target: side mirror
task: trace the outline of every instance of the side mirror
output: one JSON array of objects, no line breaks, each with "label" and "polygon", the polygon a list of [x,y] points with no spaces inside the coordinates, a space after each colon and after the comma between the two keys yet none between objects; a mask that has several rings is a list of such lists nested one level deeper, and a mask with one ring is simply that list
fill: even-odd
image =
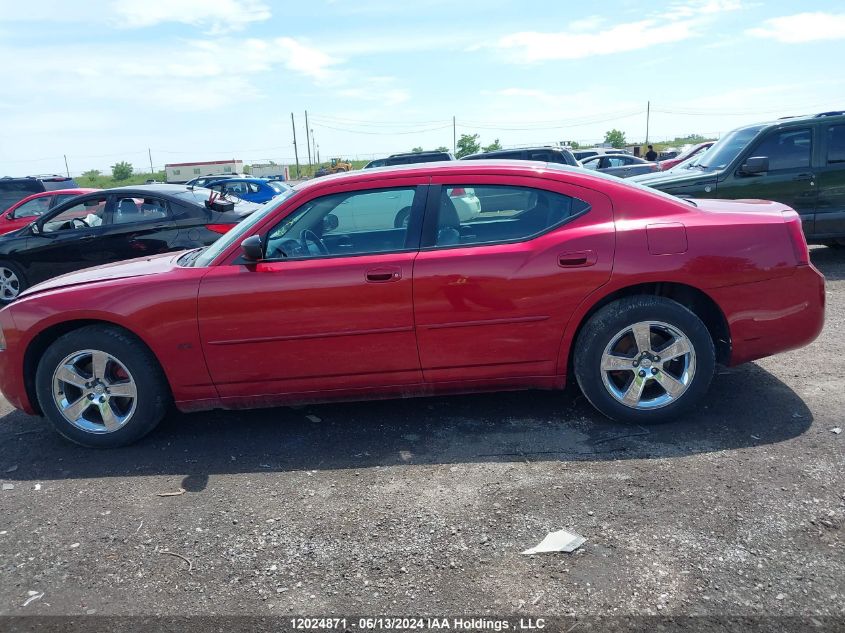
[{"label": "side mirror", "polygon": [[244,258],[249,261],[256,262],[260,261],[263,257],[263,247],[260,235],[254,235],[244,239],[241,243],[241,248]]},{"label": "side mirror", "polygon": [[40,235],[41,234],[41,230],[39,226],[38,222],[33,222],[29,225],[28,225],[30,230],[32,234],[36,235]]},{"label": "side mirror", "polygon": [[749,157],[740,168],[740,171],[744,174],[758,174],[766,172],[769,170],[769,161],[768,157],[762,156],[758,156],[756,157]]}]

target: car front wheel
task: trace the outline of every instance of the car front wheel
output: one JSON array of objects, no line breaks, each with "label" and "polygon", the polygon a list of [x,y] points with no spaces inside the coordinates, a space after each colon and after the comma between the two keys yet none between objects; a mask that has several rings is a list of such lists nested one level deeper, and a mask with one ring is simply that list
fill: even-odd
[{"label": "car front wheel", "polygon": [[708,329],[698,316],[677,302],[662,297],[637,296],[621,299],[601,308],[585,325],[577,339],[574,356],[575,375],[581,389],[590,402],[602,413],[615,420],[641,424],[667,422],[675,419],[695,405],[706,393],[715,371],[715,348]]},{"label": "car front wheel", "polygon": [[27,281],[22,271],[17,265],[10,262],[0,261],[0,305],[4,305],[10,303],[16,299],[21,292],[27,288]]},{"label": "car front wheel", "polygon": [[109,326],[88,326],[71,332],[57,339],[43,355],[36,372],[36,390],[40,407],[59,433],[71,441],[89,447],[115,447],[132,443],[150,432],[164,416],[169,400],[169,390],[161,368],[150,350],[133,336],[118,328]]}]

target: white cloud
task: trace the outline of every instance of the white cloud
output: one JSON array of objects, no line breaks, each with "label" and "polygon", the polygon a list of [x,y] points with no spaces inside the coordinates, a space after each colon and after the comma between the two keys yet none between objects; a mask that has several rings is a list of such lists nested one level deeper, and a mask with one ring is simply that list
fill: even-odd
[{"label": "white cloud", "polygon": [[747,34],[755,37],[772,39],[782,43],[800,43],[826,40],[845,39],[845,13],[806,12],[789,16],[778,17],[766,20],[761,27],[753,28],[746,31]]},{"label": "white cloud", "polygon": [[[594,17],[570,23],[566,31],[554,32],[525,31],[509,34],[499,38],[494,47],[504,54],[505,60],[517,63],[530,63],[549,60],[580,59],[593,56],[623,53],[648,48],[656,45],[682,41],[697,36],[699,27],[721,13],[738,10],[742,6],[738,0],[696,0],[691,2],[673,4],[663,15],[646,17],[640,20],[608,26],[600,31],[596,29],[603,23],[599,18]],[[486,44],[474,48],[487,48]]]},{"label": "white cloud", "polygon": [[259,0],[115,0],[111,6],[113,17],[112,21],[115,25],[130,28],[150,27],[161,23],[174,22],[205,28],[209,34],[217,34],[241,30],[251,23],[270,19],[271,13],[268,6]]}]

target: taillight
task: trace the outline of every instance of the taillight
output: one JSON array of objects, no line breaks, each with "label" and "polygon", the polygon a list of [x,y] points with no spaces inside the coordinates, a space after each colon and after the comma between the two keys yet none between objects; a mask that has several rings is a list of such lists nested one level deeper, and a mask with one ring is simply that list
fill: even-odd
[{"label": "taillight", "polygon": [[216,233],[223,234],[227,233],[235,224],[210,224],[205,226],[206,228]]},{"label": "taillight", "polygon": [[807,265],[810,263],[809,252],[802,228],[800,216],[793,210],[783,211],[784,221],[791,240],[797,261],[799,265]]},{"label": "taillight", "polygon": [[456,187],[457,188],[453,188],[450,194],[450,197],[454,197],[465,196],[466,192],[464,188]]}]

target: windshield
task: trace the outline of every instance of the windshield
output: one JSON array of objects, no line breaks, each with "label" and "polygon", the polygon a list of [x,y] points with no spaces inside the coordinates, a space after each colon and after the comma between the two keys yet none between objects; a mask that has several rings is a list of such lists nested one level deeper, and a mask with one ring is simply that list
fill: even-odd
[{"label": "windshield", "polygon": [[297,192],[291,187],[275,197],[227,232],[207,248],[188,265],[195,267],[201,267],[208,266],[216,257],[229,248],[231,244],[239,241],[251,228],[259,223],[289,198]]},{"label": "windshield", "polygon": [[712,146],[697,163],[700,168],[706,170],[723,168],[730,164],[757,134],[765,125],[759,125],[732,131]]}]

